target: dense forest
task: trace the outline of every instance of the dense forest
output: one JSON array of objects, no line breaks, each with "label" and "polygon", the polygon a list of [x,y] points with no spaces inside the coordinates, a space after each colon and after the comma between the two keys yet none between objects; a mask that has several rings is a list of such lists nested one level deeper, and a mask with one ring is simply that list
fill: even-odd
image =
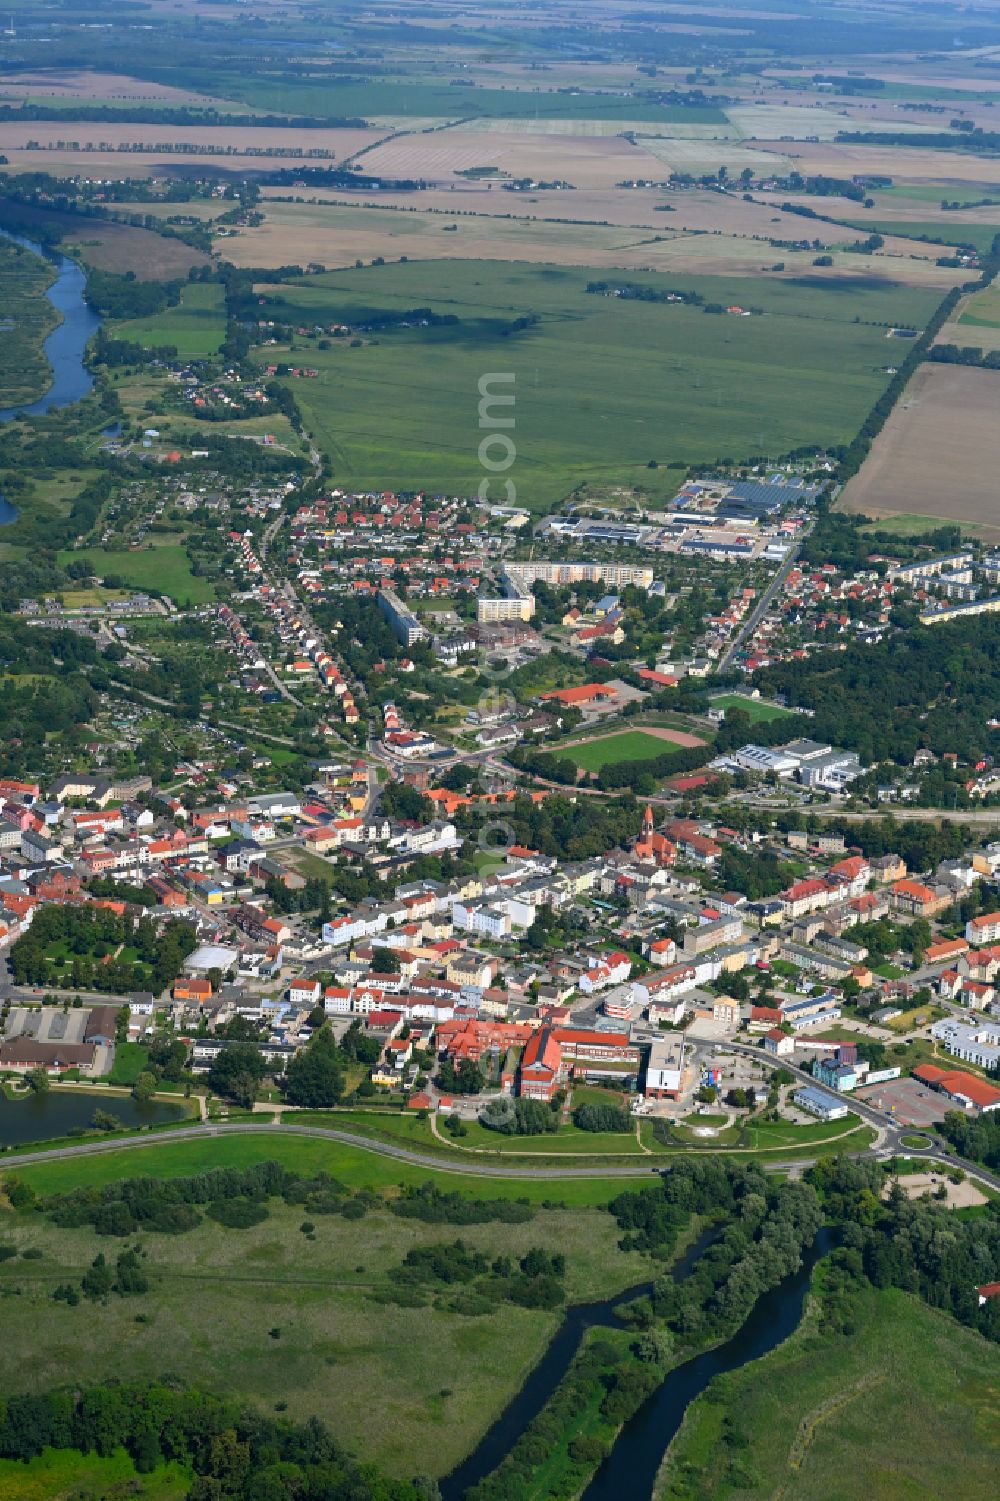
[{"label": "dense forest", "polygon": [[432,1501],[437,1486],[430,1480],[396,1481],[379,1474],[372,1465],[360,1465],[343,1451],[325,1427],[313,1418],[303,1424],[275,1419],[199,1391],[167,1384],[111,1384],[6,1398],[0,1406],[0,1457],[28,1461],[48,1448],[109,1456],[122,1447],[130,1454],[140,1474],[148,1474],[165,1462],[174,1461],[194,1471],[188,1501],[285,1501],[292,1497],[353,1501]]},{"label": "dense forest", "polygon": [[977,617],[959,622],[897,633],[873,646],[849,645],[846,651],[816,653],[803,660],[780,663],[754,674],[754,682],[764,693],[784,695],[789,703],[815,712],[809,730],[812,737],[855,750],[864,762],[910,764],[917,749],[927,747],[938,755],[949,750],[972,762],[997,747],[997,732],[987,727],[1000,702],[1000,633],[989,617]]}]

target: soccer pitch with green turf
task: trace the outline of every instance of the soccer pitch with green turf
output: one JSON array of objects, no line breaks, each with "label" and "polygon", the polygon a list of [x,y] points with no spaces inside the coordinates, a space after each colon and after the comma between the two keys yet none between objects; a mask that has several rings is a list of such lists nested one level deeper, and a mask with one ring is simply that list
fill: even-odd
[{"label": "soccer pitch with green turf", "polygon": [[553,753],[571,760],[586,771],[597,771],[606,765],[629,761],[650,760],[678,748],[670,740],[638,730],[631,730],[609,735],[575,745],[563,747],[552,746]]},{"label": "soccer pitch with green turf", "polygon": [[789,712],[776,705],[760,701],[738,694],[724,694],[711,699],[711,708],[724,710],[735,708],[746,712],[752,722],[756,723],[790,716]]}]

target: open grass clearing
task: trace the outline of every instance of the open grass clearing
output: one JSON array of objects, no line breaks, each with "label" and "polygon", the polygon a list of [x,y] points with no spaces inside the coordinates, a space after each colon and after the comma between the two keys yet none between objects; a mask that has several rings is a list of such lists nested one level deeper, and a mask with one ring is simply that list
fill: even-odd
[{"label": "open grass clearing", "polygon": [[169,545],[135,551],[71,550],[58,554],[62,566],[75,561],[86,561],[100,578],[110,575],[122,579],[129,588],[167,594],[178,603],[201,604],[213,599],[215,594],[209,581],[193,575],[187,555],[182,545]]},{"label": "open grass clearing", "polygon": [[13,1460],[0,1460],[0,1501],[112,1501],[116,1498],[133,1498],[137,1501],[182,1501],[188,1494],[192,1479],[190,1472],[173,1462],[156,1466],[154,1470],[140,1475],[127,1451],[118,1450],[106,1457],[65,1449],[46,1449],[28,1464]]},{"label": "open grass clearing", "polygon": [[[21,1296],[5,1299],[6,1335],[0,1354],[0,1379],[6,1392],[45,1388],[72,1380],[179,1378],[272,1409],[277,1395],[287,1399],[300,1419],[316,1414],[351,1448],[405,1477],[417,1470],[441,1475],[462,1458],[517,1389],[556,1328],[561,1312],[520,1309],[508,1304],[475,1319],[439,1308],[408,1308],[371,1301],[368,1292],[389,1288],[407,1249],[457,1239],[489,1255],[521,1256],[533,1245],[566,1254],[568,1298],[588,1300],[640,1282],[649,1273],[647,1258],[618,1250],[615,1220],[593,1209],[540,1209],[528,1223],[453,1226],[402,1219],[379,1206],[359,1221],[315,1214],[271,1200],[269,1218],[249,1233],[225,1229],[208,1219],[184,1236],[143,1233],[152,1288],[144,1297],[69,1308],[51,1299],[56,1284],[79,1278],[97,1252],[122,1249],[85,1230],[59,1230],[37,1215],[5,1219],[4,1240],[43,1251],[41,1260],[7,1262],[0,1269],[0,1286],[19,1286]],[[315,1239],[308,1242],[299,1227],[313,1222]],[[136,1325],[139,1310],[149,1322]]]},{"label": "open grass clearing", "polygon": [[885,514],[860,529],[864,534],[883,533],[902,536],[915,535],[937,530],[942,524],[939,518],[903,512],[895,514]]},{"label": "open grass clearing", "polygon": [[[472,1148],[483,1153],[517,1156],[523,1154],[531,1156],[596,1155],[607,1159],[639,1155],[641,1150],[633,1128],[626,1132],[591,1132],[581,1130],[571,1124],[560,1125],[556,1133],[533,1136],[505,1136],[476,1122],[467,1123],[467,1135],[457,1138],[455,1145],[459,1148]],[[447,1128],[442,1127],[442,1135],[448,1138]],[[611,1095],[603,1103],[613,1102]]]},{"label": "open grass clearing", "polygon": [[111,336],[136,342],[147,347],[174,346],[181,358],[202,358],[217,353],[225,333],[224,289],[219,283],[190,283],[182,289],[179,304],[147,318],[118,322],[113,325]]},{"label": "open grass clearing", "polygon": [[[528,1198],[533,1204],[553,1200],[576,1207],[605,1204],[623,1189],[622,1180],[594,1178],[552,1181],[483,1176],[449,1171],[445,1161],[439,1169],[412,1166],[359,1148],[321,1139],[297,1136],[278,1127],[266,1134],[208,1139],[194,1138],[84,1157],[60,1159],[28,1165],[16,1171],[41,1193],[61,1192],[86,1184],[102,1185],[135,1174],[170,1177],[196,1173],[215,1166],[246,1166],[255,1162],[276,1160],[301,1173],[327,1171],[352,1187],[379,1190],[405,1183],[419,1184],[432,1179],[447,1191],[457,1191],[472,1197]],[[637,1177],[647,1173],[645,1164],[637,1162]]]}]

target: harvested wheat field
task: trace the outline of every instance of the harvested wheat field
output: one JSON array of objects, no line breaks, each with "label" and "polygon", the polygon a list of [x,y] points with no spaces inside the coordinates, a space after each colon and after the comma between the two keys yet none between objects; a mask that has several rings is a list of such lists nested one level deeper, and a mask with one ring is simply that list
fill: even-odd
[{"label": "harvested wheat field", "polygon": [[819,175],[847,178],[857,175],[890,176],[896,184],[950,181],[957,185],[967,183],[1000,185],[1000,158],[925,148],[918,144],[902,146],[880,146],[855,143],[765,142],[754,142],[755,149],[785,152],[795,169],[804,176]]},{"label": "harvested wheat field", "polygon": [[1000,371],[927,364],[919,369],[872,446],[870,455],[838,503],[841,508],[874,516],[908,513],[973,524],[992,532],[1000,532],[1000,501],[995,479],[1000,467]]},{"label": "harvested wheat field", "polygon": [[[538,190],[516,195],[503,193],[498,183],[461,181],[453,187],[428,189],[420,192],[346,195],[343,190],[311,190],[306,194],[290,196],[288,188],[262,188],[261,198],[305,213],[311,208],[319,209],[314,224],[328,224],[321,211],[326,204],[348,210],[401,211],[418,215],[443,215],[464,234],[471,219],[473,234],[486,233],[482,224],[510,219],[560,222],[567,244],[587,228],[646,229],[673,241],[679,236],[704,233],[756,240],[758,247],[748,244],[738,258],[741,265],[771,258],[769,240],[819,240],[821,247],[849,243],[858,233],[843,226],[783,213],[776,202],[698,189],[666,192],[661,189],[611,189],[578,191]],[[884,254],[932,262],[941,254],[941,246],[887,236]],[[898,266],[890,273],[903,280],[927,285],[928,277],[924,270]],[[933,274],[931,284],[949,285],[954,276]],[[633,238],[653,244],[652,236],[639,235]],[[891,274],[880,266],[878,275]],[[596,236],[595,245],[606,243]]]},{"label": "harvested wheat field", "polygon": [[545,180],[565,179],[579,188],[611,188],[619,180],[650,175],[651,162],[645,153],[621,138],[568,136],[554,138],[539,134],[522,135],[475,131],[463,128],[426,135],[399,136],[367,153],[362,163],[366,170],[386,176],[451,181],[455,173],[478,167],[491,167],[512,177]]},{"label": "harvested wheat field", "polygon": [[246,106],[229,100],[219,99],[200,93],[123,74],[105,73],[98,71],[66,69],[40,69],[7,73],[0,76],[0,93],[8,100],[28,99],[39,101],[50,99],[74,99],[84,103],[105,102],[128,102],[161,103],[165,105],[189,105],[226,110],[237,114],[245,110]]},{"label": "harvested wheat field", "polygon": [[635,121],[616,119],[603,120],[586,118],[544,119],[482,116],[463,125],[462,130],[501,135],[534,135],[587,138],[624,136],[628,132],[643,134],[660,134],[681,139],[697,139],[736,138],[740,132],[721,123],[690,123],[672,121],[661,126],[647,119]]},{"label": "harvested wheat field", "polygon": [[[913,253],[913,242],[891,242],[876,256],[838,251],[831,267],[814,267],[815,251],[774,251],[765,238],[714,233],[686,233],[671,223],[656,231],[646,227],[564,223],[539,219],[434,213],[332,204],[271,202],[267,203],[262,224],[227,233],[215,246],[225,259],[238,266],[279,266],[287,263],[290,243],[300,263],[315,262],[334,269],[381,256],[388,260],[504,260],[632,271],[651,270],[688,274],[745,275],[775,274],[820,280],[876,282],[948,289],[959,273],[934,265],[933,254]],[[896,243],[902,253],[890,254]]]},{"label": "harvested wheat field", "polygon": [[636,138],[636,143],[657,163],[673,171],[700,174],[717,171],[724,166],[730,174],[737,175],[746,167],[763,176],[773,173],[784,173],[790,170],[790,156],[785,154],[785,144],[769,143],[760,146],[739,141],[680,139],[646,134]]},{"label": "harvested wheat field", "polygon": [[726,110],[727,117],[745,138],[775,140],[781,139],[806,140],[815,136],[821,141],[834,141],[839,132],[847,130],[903,130],[916,134],[933,132],[936,126],[915,122],[905,117],[898,119],[873,119],[868,111],[829,108],[823,105],[785,105],[768,103],[734,107]]}]

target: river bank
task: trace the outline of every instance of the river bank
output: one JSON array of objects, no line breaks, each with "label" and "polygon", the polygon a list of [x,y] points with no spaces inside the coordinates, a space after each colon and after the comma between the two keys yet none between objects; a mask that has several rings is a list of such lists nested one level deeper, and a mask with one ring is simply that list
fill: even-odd
[{"label": "river bank", "polygon": [[86,274],[78,263],[28,237],[7,231],[0,231],[2,239],[27,249],[56,267],[56,276],[44,293],[59,321],[43,340],[42,351],[50,367],[51,377],[48,387],[41,396],[29,403],[0,408],[0,424],[18,417],[43,415],[49,411],[67,406],[82,399],[94,386],[94,377],[84,363],[85,347],[102,322],[85,301]]},{"label": "river bank", "polygon": [[[656,1325],[644,1333],[644,1321],[631,1325],[615,1315],[630,1299],[627,1293],[605,1304],[572,1309],[524,1388],[465,1462],[441,1482],[442,1501],[508,1495],[510,1485],[521,1483],[530,1501],[580,1497],[584,1501],[616,1501],[624,1494],[651,1501],[665,1455],[689,1408],[717,1376],[736,1370],[776,1348],[797,1328],[803,1313],[815,1265],[834,1246],[834,1232],[822,1229],[803,1251],[798,1267],[757,1299],[743,1323],[725,1338],[675,1364],[657,1379],[657,1361],[671,1358],[639,1347],[658,1344]],[[673,1281],[682,1286],[716,1235],[701,1235],[672,1268]],[[650,1290],[634,1290],[641,1300]]]},{"label": "river bank", "polygon": [[[626,1289],[608,1300],[571,1305],[541,1359],[532,1370],[515,1398],[487,1431],[474,1450],[460,1466],[440,1482],[441,1501],[460,1501],[467,1491],[495,1470],[537,1417],[565,1377],[577,1356],[589,1331],[596,1328],[621,1329],[615,1313],[622,1306],[650,1293],[651,1283],[646,1282]],[[699,1232],[674,1263],[671,1271],[674,1278],[683,1278],[715,1237],[716,1227],[710,1226]]]},{"label": "river bank", "polygon": [[0,1151],[26,1145],[37,1145],[88,1133],[91,1129],[95,1111],[101,1110],[118,1118],[125,1129],[140,1130],[182,1121],[190,1115],[187,1103],[160,1100],[138,1101],[127,1091],[73,1089],[61,1086],[53,1089],[9,1095],[6,1090],[0,1091]]}]

